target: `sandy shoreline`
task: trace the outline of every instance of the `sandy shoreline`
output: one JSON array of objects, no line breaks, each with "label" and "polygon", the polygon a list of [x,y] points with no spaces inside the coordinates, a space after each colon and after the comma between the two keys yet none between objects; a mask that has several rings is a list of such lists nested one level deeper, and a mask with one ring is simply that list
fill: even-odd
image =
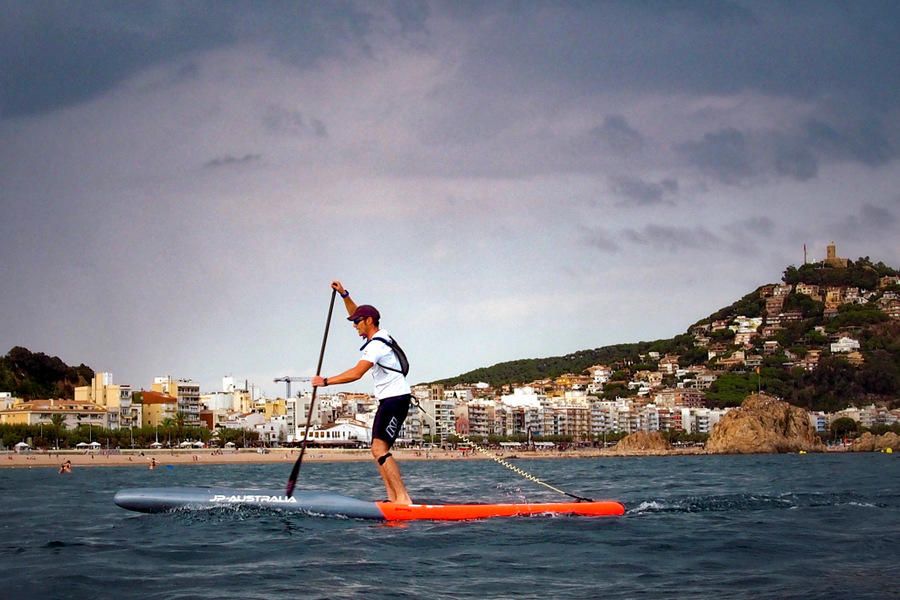
[{"label": "sandy shoreline", "polygon": [[[85,452],[75,451],[16,453],[0,453],[0,468],[21,468],[50,467],[57,468],[66,461],[71,461],[73,467],[132,467],[149,468],[152,458],[156,459],[157,467],[168,465],[253,464],[284,463],[292,465],[299,455],[299,449],[271,449],[268,453],[262,454],[255,451],[171,450],[126,450],[108,453],[104,451]],[[498,452],[497,456],[510,460],[521,459],[587,458],[624,456],[612,449],[581,449],[575,450],[544,452]],[[436,450],[394,449],[393,454],[401,461],[432,460],[491,460],[478,452],[445,451]],[[310,448],[305,452],[304,461],[313,462],[369,461],[373,458],[368,449],[355,450]],[[663,453],[667,455],[706,454],[702,449],[685,449]],[[647,453],[630,453],[630,455],[658,455],[661,453]]]}]

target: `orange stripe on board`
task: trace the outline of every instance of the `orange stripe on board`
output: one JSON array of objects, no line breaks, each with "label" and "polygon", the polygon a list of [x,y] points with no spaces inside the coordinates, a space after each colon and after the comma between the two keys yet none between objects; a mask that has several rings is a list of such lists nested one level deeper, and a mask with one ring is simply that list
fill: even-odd
[{"label": "orange stripe on board", "polygon": [[421,520],[462,520],[547,514],[557,514],[587,516],[622,516],[626,509],[621,503],[613,501],[599,501],[597,502],[518,504],[458,504],[436,505],[400,505],[388,502],[375,502],[387,521]]}]

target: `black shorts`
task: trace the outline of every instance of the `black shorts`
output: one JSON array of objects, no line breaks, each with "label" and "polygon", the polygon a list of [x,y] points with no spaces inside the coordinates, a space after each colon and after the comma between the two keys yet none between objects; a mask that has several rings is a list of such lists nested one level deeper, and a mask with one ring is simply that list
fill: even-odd
[{"label": "black shorts", "polygon": [[379,439],[388,443],[389,447],[393,446],[399,434],[403,424],[408,414],[411,398],[410,393],[398,396],[390,397],[380,400],[378,408],[374,418],[372,435],[373,439]]}]

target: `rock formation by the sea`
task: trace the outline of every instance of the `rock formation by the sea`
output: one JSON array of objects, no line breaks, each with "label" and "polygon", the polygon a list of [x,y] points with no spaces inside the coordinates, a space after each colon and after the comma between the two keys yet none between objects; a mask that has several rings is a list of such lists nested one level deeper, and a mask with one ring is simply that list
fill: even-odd
[{"label": "rock formation by the sea", "polygon": [[650,432],[638,432],[630,434],[619,441],[615,447],[616,453],[627,454],[661,454],[666,453],[672,449],[671,444],[657,431]]},{"label": "rock formation by the sea", "polygon": [[893,432],[888,432],[882,435],[875,435],[869,432],[865,432],[852,444],[849,450],[856,452],[864,452],[881,451],[890,448],[896,451],[900,451],[900,436]]},{"label": "rock formation by the sea", "polygon": [[825,447],[810,424],[807,411],[765,394],[754,394],[747,397],[739,408],[730,411],[714,426],[706,446],[707,452],[719,454],[779,453],[803,451],[824,451]]}]

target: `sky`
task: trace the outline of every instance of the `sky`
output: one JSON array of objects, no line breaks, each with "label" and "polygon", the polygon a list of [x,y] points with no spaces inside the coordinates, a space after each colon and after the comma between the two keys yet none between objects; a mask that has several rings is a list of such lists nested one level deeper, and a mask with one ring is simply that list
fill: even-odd
[{"label": "sky", "polygon": [[[0,354],[18,345],[113,374],[115,382],[148,389],[155,375],[194,379],[206,391],[218,390],[226,374],[269,395],[285,395],[277,377],[314,375],[324,333],[333,279],[341,280],[358,303],[374,304],[410,359],[412,383],[444,378],[503,361],[558,355],[618,343],[669,338],[763,284],[777,282],[787,266],[824,258],[827,243],[836,242],[839,257],[868,257],[900,268],[900,16],[897,2],[718,2],[697,0],[599,2],[280,2],[0,1]],[[326,345],[322,374],[334,375],[357,363],[359,343],[338,301]],[[369,377],[345,389],[371,392]]]}]

